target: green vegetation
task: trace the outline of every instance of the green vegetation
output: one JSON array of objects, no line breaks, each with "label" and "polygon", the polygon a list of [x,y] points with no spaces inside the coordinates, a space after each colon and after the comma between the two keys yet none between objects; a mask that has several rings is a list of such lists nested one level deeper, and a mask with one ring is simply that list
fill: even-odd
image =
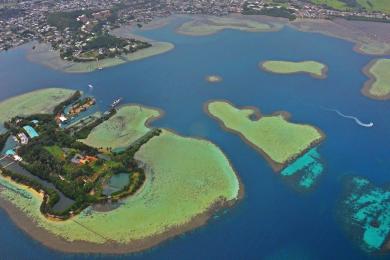
[{"label": "green vegetation", "polygon": [[283,114],[268,116],[261,116],[259,111],[253,108],[248,108],[238,109],[231,104],[225,101],[213,101],[208,103],[206,108],[209,115],[219,121],[224,128],[238,134],[244,140],[256,149],[262,152],[271,164],[274,170],[279,170],[284,166],[304,153],[315,144],[319,143],[324,137],[323,133],[312,126],[292,123],[288,122]]},{"label": "green vegetation", "polygon": [[367,96],[371,98],[378,99],[390,99],[390,59],[378,59],[368,65],[364,70],[366,74],[371,78],[367,81],[362,91]]},{"label": "green vegetation", "polygon": [[265,71],[282,74],[305,73],[307,73],[314,77],[319,78],[325,78],[327,69],[326,65],[315,61],[292,62],[290,61],[266,61],[260,64],[261,68],[265,70]]},{"label": "green vegetation", "polygon": [[90,146],[98,148],[110,149],[125,148],[144,135],[149,132],[149,128],[145,125],[148,120],[158,117],[160,113],[154,109],[147,108],[137,105],[128,105],[126,106],[122,106],[113,117],[94,128],[86,139],[82,140],[82,142]]},{"label": "green vegetation", "polygon": [[296,18],[294,11],[282,6],[280,7],[266,8],[259,10],[253,9],[248,7],[248,2],[245,2],[243,7],[242,14],[247,15],[265,15],[275,17],[281,17],[286,18],[290,20],[295,20]]},{"label": "green vegetation", "polygon": [[52,88],[47,88],[34,91],[24,94],[10,98],[4,101],[0,102],[0,123],[5,122],[17,116],[28,116],[34,114],[47,114],[52,113],[59,103],[64,101],[69,100],[69,97],[75,94],[75,91],[70,89]]},{"label": "green vegetation", "polygon": [[[31,174],[54,185],[57,190],[47,187],[35,180],[18,172],[11,172],[2,168],[2,174],[20,183],[31,187],[38,191],[44,191],[44,200],[40,211],[46,215],[63,219],[68,218],[94,203],[107,201],[108,197],[102,193],[104,183],[114,174],[121,172],[132,173],[129,184],[122,189],[111,195],[109,199],[114,200],[133,194],[141,187],[145,180],[144,171],[133,158],[135,153],[152,138],[159,135],[161,131],[156,129],[145,131],[134,140],[120,153],[106,152],[104,159],[100,158],[97,150],[78,141],[77,142],[78,132],[73,129],[63,129],[58,126],[53,114],[39,114],[27,116],[17,116],[4,123],[8,133],[15,135],[25,133],[24,128],[33,122],[38,122],[33,130],[39,133],[36,137],[32,138],[17,149],[17,154],[24,159],[19,164]],[[61,113],[68,104],[83,104],[79,91],[75,93],[55,107],[54,111]],[[75,202],[63,211],[54,211],[53,207],[59,200],[58,191]],[[113,111],[80,129],[83,135],[89,132],[93,127],[114,115]],[[11,106],[6,108],[12,110]]]},{"label": "green vegetation", "polygon": [[[118,242],[114,247],[111,243],[106,247],[115,250],[129,243],[142,244],[141,248],[146,248],[174,235],[203,224],[211,216],[212,212],[222,206],[229,205],[239,197],[240,184],[228,160],[218,147],[208,141],[191,138],[182,137],[164,129],[161,134],[152,138],[147,142],[141,140],[136,143],[141,146],[139,150],[135,148],[129,148],[137,151],[134,158],[144,165],[146,178],[142,188],[135,194],[122,200],[120,207],[108,212],[93,212],[89,207],[69,220],[58,222],[51,221],[41,215],[37,209],[41,203],[42,199],[32,193],[30,197],[7,189],[0,189],[1,197],[11,201],[40,227],[55,235],[54,239],[59,239],[71,242],[74,249],[79,240],[101,244],[103,248],[107,242]],[[135,106],[135,111],[145,116],[139,121],[146,122],[156,116],[159,111]],[[0,184],[13,185],[15,190],[23,190],[27,192],[23,187],[0,176]],[[140,249],[135,246],[127,249],[128,251]],[[123,152],[114,156],[124,156]],[[133,111],[130,105],[126,110]],[[132,121],[128,122],[123,123],[135,124]],[[140,117],[135,113],[136,118]]]},{"label": "green vegetation", "polygon": [[71,31],[76,31],[80,29],[82,25],[82,23],[76,20],[76,18],[84,14],[88,14],[91,12],[89,11],[75,10],[77,11],[65,12],[59,12],[49,13],[47,17],[47,21],[48,25],[57,27],[61,31],[66,29],[67,27]]},{"label": "green vegetation", "polygon": [[380,11],[389,13],[390,11],[390,2],[386,0],[309,0],[313,3],[320,5],[324,5],[324,6],[338,10],[359,10],[376,11]]},{"label": "green vegetation", "polygon": [[218,32],[222,30],[229,29],[241,30],[251,32],[268,31],[272,31],[279,28],[276,25],[258,22],[258,21],[247,19],[232,18],[220,17],[206,17],[192,20],[181,25],[177,30],[178,33],[197,36],[203,36],[213,34]]}]

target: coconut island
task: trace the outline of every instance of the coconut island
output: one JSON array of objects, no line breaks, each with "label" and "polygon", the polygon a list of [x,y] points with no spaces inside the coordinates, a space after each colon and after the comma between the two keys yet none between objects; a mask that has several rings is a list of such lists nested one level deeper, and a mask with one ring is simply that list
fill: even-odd
[{"label": "coconut island", "polygon": [[377,59],[367,65],[362,71],[370,78],[365,84],[362,90],[363,94],[371,98],[379,100],[386,100],[390,99],[390,73],[389,75],[390,67],[390,59]]},{"label": "coconut island", "polygon": [[327,66],[321,63],[314,61],[290,62],[292,61],[266,61],[259,64],[260,68],[268,72],[280,74],[289,74],[302,73],[306,73],[310,75],[315,78],[319,78],[322,79],[326,78],[327,70]]},{"label": "coconut island", "polygon": [[288,122],[289,115],[285,112],[279,112],[269,116],[265,116],[261,115],[260,111],[255,108],[251,107],[238,108],[227,101],[210,101],[205,105],[205,109],[208,115],[219,122],[223,128],[234,133],[239,135],[243,140],[262,154],[270,164],[275,171],[279,171],[299,157],[307,152],[311,148],[320,143],[325,137],[324,133],[318,129],[312,126]]},{"label": "coconut island", "polygon": [[[1,111],[13,110],[13,114],[2,115],[5,129],[1,135],[0,142],[2,152],[0,182],[0,203],[17,225],[35,239],[52,248],[68,252],[92,252],[119,253],[140,251],[186,231],[202,225],[219,209],[233,205],[244,193],[233,168],[224,154],[217,146],[206,140],[183,137],[169,130],[149,127],[150,121],[162,115],[160,110],[131,104],[120,107],[112,107],[89,120],[82,120],[78,123],[67,123],[63,111],[69,108],[92,103],[77,91],[58,89],[44,89],[12,98],[0,103]],[[37,102],[50,95],[57,95],[57,99],[45,107],[31,103],[33,97]],[[9,147],[8,139],[14,139],[14,147]],[[31,104],[32,109],[24,110],[26,104]],[[112,142],[119,137],[121,141]]]}]

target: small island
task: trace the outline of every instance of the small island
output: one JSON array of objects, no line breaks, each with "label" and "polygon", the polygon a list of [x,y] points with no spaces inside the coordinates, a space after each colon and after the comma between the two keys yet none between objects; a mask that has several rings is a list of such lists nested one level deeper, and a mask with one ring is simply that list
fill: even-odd
[{"label": "small island", "polygon": [[207,82],[212,83],[218,83],[223,81],[221,80],[223,80],[221,76],[215,75],[208,75],[210,76],[206,76],[206,78],[205,78]]},{"label": "small island", "polygon": [[210,101],[205,105],[205,109],[208,115],[217,120],[223,128],[237,134],[246,142],[262,154],[267,160],[275,171],[279,171],[293,161],[323,140],[325,136],[321,131],[313,126],[293,123],[288,122],[288,114],[284,112],[276,113],[270,116],[264,116],[255,108],[251,107],[247,107],[239,109],[227,101]]},{"label": "small island", "polygon": [[306,73],[310,75],[315,78],[324,79],[327,75],[327,66],[321,63],[314,61],[290,62],[292,61],[266,61],[259,64],[260,68],[268,72],[280,74],[289,74],[302,73]]},{"label": "small island", "polygon": [[361,92],[368,97],[379,100],[386,100],[390,99],[390,59],[378,59],[369,63],[362,71],[370,78],[365,84]]},{"label": "small island", "polygon": [[177,29],[177,33],[186,35],[197,36],[204,36],[214,34],[223,30],[228,29],[240,30],[250,32],[263,32],[274,31],[279,30],[282,26],[275,23],[262,22],[254,20],[254,19],[238,17],[223,17],[201,16],[202,17],[197,17],[190,21],[184,23]]},{"label": "small island", "polygon": [[[79,119],[77,123],[66,123],[64,111],[90,103],[91,98],[83,98],[83,94],[77,91],[56,89],[45,89],[6,100],[1,105],[2,110],[13,110],[13,104],[18,108],[18,100],[32,102],[28,97],[34,97],[38,103],[41,97],[57,94],[62,102],[49,109],[33,103],[28,113],[20,115],[16,112],[3,117],[5,130],[0,139],[4,155],[1,161],[0,188],[0,204],[20,228],[48,247],[67,252],[123,253],[140,251],[155,245],[167,239],[204,224],[220,208],[232,206],[243,194],[243,189],[228,159],[217,146],[206,140],[181,136],[169,130],[149,127],[149,123],[162,115],[160,110],[139,105],[124,105],[119,108],[112,107],[88,120]],[[10,150],[2,140],[16,138],[18,145]]]}]

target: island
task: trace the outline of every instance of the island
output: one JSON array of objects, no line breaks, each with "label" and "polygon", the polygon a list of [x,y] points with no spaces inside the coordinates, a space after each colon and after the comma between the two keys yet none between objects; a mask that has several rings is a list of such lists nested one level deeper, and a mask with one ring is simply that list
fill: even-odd
[{"label": "island", "polygon": [[[149,127],[150,122],[163,115],[161,110],[134,104],[124,105],[118,108],[113,107],[90,120],[84,121],[80,120],[81,124],[68,124],[60,120],[67,115],[63,113],[65,107],[71,108],[87,102],[82,93],[64,89],[63,102],[57,104],[50,113],[32,104],[38,110],[30,110],[30,114],[17,115],[8,119],[4,124],[8,138],[16,138],[19,144],[11,151],[7,150],[0,163],[1,167],[0,181],[0,204],[15,222],[20,227],[35,239],[52,248],[67,252],[83,252],[120,253],[140,251],[155,245],[167,239],[204,224],[214,213],[222,208],[231,206],[243,196],[243,188],[230,162],[217,146],[206,140],[181,136],[170,130]],[[9,99],[10,101],[37,95],[33,92]],[[12,109],[13,102],[3,101],[8,107],[0,106],[1,110]],[[38,93],[42,96],[47,96],[52,89],[42,90]],[[123,142],[114,142],[118,136]]]},{"label": "island", "polygon": [[366,178],[358,176],[346,176],[344,179],[344,187],[343,194],[338,204],[337,216],[345,231],[352,240],[357,242],[360,247],[366,251],[372,253],[379,253],[390,249],[390,243],[389,239],[390,231],[390,193],[388,187],[377,187]]},{"label": "island", "polygon": [[184,23],[179,27],[177,28],[176,32],[180,34],[195,36],[204,36],[214,34],[220,31],[227,29],[231,29],[244,31],[251,32],[261,32],[278,31],[281,27],[279,24],[275,23],[259,21],[252,19],[244,17],[223,17],[203,16],[199,16],[189,21]]},{"label": "island", "polygon": [[390,67],[390,59],[378,59],[371,62],[363,69],[363,72],[370,78],[365,84],[361,92],[368,97],[379,100],[386,100],[390,99],[390,73],[389,75]]},{"label": "island", "polygon": [[306,73],[310,75],[315,78],[324,79],[327,75],[327,66],[321,63],[314,61],[304,61],[300,62],[284,61],[278,61],[265,61],[260,63],[260,68],[268,72],[280,74]]},{"label": "island", "polygon": [[205,110],[208,115],[219,122],[223,128],[238,135],[252,147],[261,153],[270,164],[275,171],[279,171],[322,141],[325,136],[322,131],[312,126],[303,124],[299,124],[288,122],[288,113],[284,112],[279,112],[269,116],[265,116],[261,115],[260,111],[253,107],[238,108],[227,101],[211,101],[205,104]]},{"label": "island", "polygon": [[215,75],[208,75],[210,76],[206,76],[206,78],[205,78],[207,82],[212,83],[218,83],[223,81],[221,80],[223,80],[221,76]]}]

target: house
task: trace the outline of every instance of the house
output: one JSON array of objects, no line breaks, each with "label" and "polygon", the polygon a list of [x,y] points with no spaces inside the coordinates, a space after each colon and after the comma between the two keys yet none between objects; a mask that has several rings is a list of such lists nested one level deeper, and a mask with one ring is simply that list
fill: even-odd
[{"label": "house", "polygon": [[29,141],[27,136],[23,133],[18,133],[17,135],[19,139],[21,144],[26,145],[24,144],[28,144],[28,140]]}]

